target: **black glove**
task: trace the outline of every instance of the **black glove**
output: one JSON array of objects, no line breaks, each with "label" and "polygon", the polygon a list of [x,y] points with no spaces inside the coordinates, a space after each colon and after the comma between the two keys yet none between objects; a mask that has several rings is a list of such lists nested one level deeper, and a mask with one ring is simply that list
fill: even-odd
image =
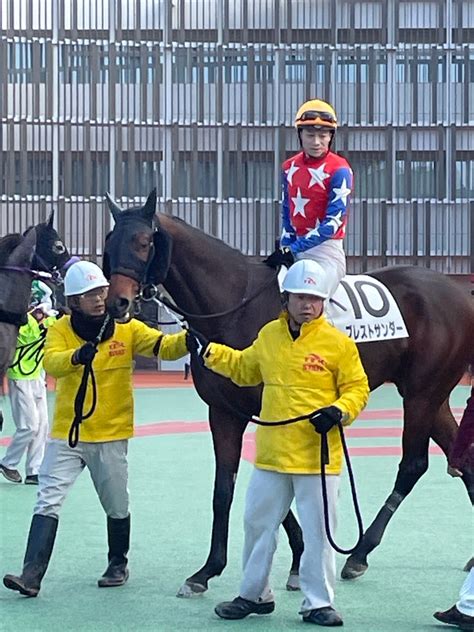
[{"label": "black glove", "polygon": [[90,363],[94,358],[97,352],[97,348],[95,346],[92,342],[88,342],[75,351],[72,357],[72,363],[76,365],[80,364],[84,365]]},{"label": "black glove", "polygon": [[273,268],[277,268],[284,264],[288,268],[295,262],[295,258],[290,248],[285,246],[276,249],[270,256],[263,260],[263,263]]},{"label": "black glove", "polygon": [[192,328],[188,328],[186,336],[186,346],[190,354],[192,355],[194,354],[202,357],[206,349],[209,344],[209,340],[206,338],[199,332]]},{"label": "black glove", "polygon": [[340,409],[335,406],[328,406],[320,409],[314,413],[310,420],[316,431],[321,434],[326,434],[332,427],[341,423],[343,415]]}]

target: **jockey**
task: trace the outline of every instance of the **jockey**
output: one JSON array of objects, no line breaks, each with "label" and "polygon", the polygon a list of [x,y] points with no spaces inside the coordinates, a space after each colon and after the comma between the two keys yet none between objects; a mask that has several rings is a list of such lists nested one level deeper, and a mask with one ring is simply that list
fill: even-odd
[{"label": "jockey", "polygon": [[346,272],[346,264],[342,241],[345,235],[349,198],[353,185],[353,177],[351,167],[345,159],[330,150],[337,126],[337,116],[332,106],[322,100],[314,99],[304,103],[296,113],[295,124],[302,151],[288,159],[282,164],[282,230],[280,246],[263,262],[270,266],[291,265],[295,259],[310,258],[322,265],[331,281],[330,297],[333,293]]}]

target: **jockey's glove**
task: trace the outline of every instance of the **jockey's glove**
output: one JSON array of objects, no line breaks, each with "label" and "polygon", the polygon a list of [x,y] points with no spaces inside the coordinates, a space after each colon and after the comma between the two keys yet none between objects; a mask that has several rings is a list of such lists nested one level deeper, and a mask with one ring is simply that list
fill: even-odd
[{"label": "jockey's glove", "polygon": [[293,253],[288,246],[278,248],[263,261],[266,265],[273,268],[277,268],[283,265],[289,267],[294,263],[295,259]]},{"label": "jockey's glove", "polygon": [[188,328],[186,335],[186,345],[187,349],[191,355],[203,356],[209,344],[209,340],[199,332],[192,328]]},{"label": "jockey's glove", "polygon": [[341,410],[335,406],[329,406],[317,410],[310,419],[310,421],[318,434],[326,434],[333,427],[342,423],[343,414]]},{"label": "jockey's glove", "polygon": [[72,359],[72,364],[75,365],[81,364],[84,365],[91,363],[95,356],[98,350],[95,345],[91,342],[87,342],[74,352]]}]

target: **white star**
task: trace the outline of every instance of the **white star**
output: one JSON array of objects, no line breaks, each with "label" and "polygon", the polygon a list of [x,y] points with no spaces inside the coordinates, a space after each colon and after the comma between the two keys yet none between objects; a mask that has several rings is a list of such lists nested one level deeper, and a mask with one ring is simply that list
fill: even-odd
[{"label": "white star", "polygon": [[341,200],[346,207],[347,203],[347,198],[351,192],[351,189],[347,187],[347,183],[345,178],[343,178],[342,183],[340,188],[335,188],[333,189],[335,196],[332,202],[336,202],[337,200]]},{"label": "white star", "polygon": [[324,180],[330,177],[330,175],[324,171],[325,163],[316,169],[308,168],[308,170],[311,176],[311,180],[309,184],[309,188],[315,184],[318,184],[325,191]]},{"label": "white star", "polygon": [[295,172],[299,170],[299,167],[295,167],[295,165],[294,160],[291,164],[290,168],[284,172],[286,173],[288,182],[292,185],[292,179]]},{"label": "white star", "polygon": [[293,236],[294,233],[292,232],[288,232],[284,227],[281,234],[281,239],[289,238]]},{"label": "white star", "polygon": [[291,198],[294,204],[294,210],[293,215],[296,216],[297,214],[301,214],[302,216],[306,218],[305,212],[304,209],[305,205],[309,202],[309,199],[303,198],[301,195],[301,191],[299,187],[297,190],[297,197],[293,198]]}]

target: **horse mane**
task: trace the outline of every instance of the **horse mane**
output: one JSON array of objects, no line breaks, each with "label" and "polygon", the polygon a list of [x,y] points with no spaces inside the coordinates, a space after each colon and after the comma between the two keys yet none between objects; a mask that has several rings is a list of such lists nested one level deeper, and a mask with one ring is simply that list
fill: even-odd
[{"label": "horse mane", "polygon": [[15,249],[21,242],[23,240],[23,236],[19,233],[12,233],[0,238],[0,265],[5,265],[9,257]]}]

